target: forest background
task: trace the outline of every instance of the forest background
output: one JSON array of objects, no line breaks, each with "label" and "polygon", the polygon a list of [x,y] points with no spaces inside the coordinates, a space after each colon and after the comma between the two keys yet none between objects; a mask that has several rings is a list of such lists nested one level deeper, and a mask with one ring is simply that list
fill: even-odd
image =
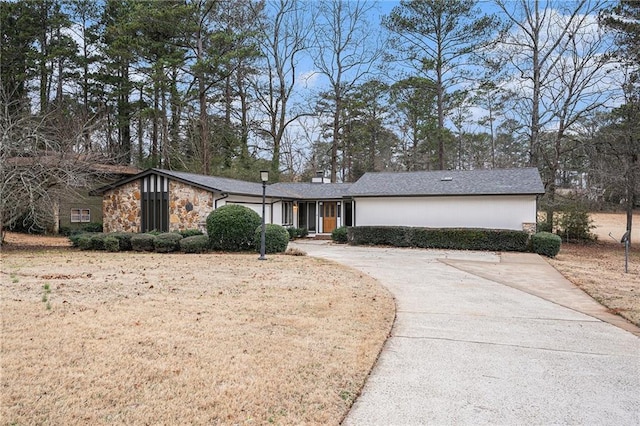
[{"label": "forest background", "polygon": [[96,175],[92,163],[157,167],[257,181],[261,169],[270,169],[270,181],[307,181],[319,170],[327,172],[333,182],[352,182],[368,171],[459,170],[532,166],[540,169],[546,192],[542,204],[549,213],[563,203],[558,188],[570,188],[588,201],[625,207],[629,218],[640,197],[640,84],[640,2],[591,0],[548,1],[506,0],[484,1],[464,0],[342,1],[252,0],[26,0],[0,2],[0,125],[2,136],[0,151],[0,207],[2,227],[28,216],[36,222],[43,203],[50,203],[52,187],[61,193],[87,184]]}]

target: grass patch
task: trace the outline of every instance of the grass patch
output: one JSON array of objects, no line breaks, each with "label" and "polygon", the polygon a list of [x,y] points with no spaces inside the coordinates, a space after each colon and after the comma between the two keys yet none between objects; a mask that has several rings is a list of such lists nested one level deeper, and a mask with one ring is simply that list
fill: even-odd
[{"label": "grass patch", "polygon": [[560,253],[553,259],[547,260],[568,279],[600,303],[608,308],[613,312],[640,326],[640,245],[636,244],[629,253],[629,273],[624,273],[624,248],[622,244],[609,243],[603,240],[603,242],[587,244],[563,244]]},{"label": "grass patch", "polygon": [[[3,301],[2,346],[0,357],[2,400],[0,416],[7,424],[268,424],[339,424],[358,394],[390,330],[394,316],[394,303],[389,294],[367,275],[326,261],[303,256],[271,256],[268,262],[259,262],[255,255],[116,253],[60,250],[36,252],[30,251],[3,253],[3,275],[20,264],[20,283],[3,283],[0,295]],[[43,312],[41,298],[45,293],[49,302],[51,289],[55,288],[56,308]]]}]

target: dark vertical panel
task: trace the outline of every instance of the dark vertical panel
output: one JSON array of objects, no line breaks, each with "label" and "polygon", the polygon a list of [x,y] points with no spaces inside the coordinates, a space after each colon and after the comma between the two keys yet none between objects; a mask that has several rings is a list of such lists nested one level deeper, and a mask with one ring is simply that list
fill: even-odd
[{"label": "dark vertical panel", "polygon": [[353,206],[352,202],[348,201],[350,202],[344,202],[344,225],[347,226],[353,226]]},{"label": "dark vertical panel", "polygon": [[308,204],[308,230],[311,232],[316,232],[316,204],[315,202],[311,202],[309,203]]},{"label": "dark vertical panel", "polygon": [[307,211],[307,204],[304,202],[299,202],[298,205],[298,227],[301,228],[307,228],[308,230]]}]

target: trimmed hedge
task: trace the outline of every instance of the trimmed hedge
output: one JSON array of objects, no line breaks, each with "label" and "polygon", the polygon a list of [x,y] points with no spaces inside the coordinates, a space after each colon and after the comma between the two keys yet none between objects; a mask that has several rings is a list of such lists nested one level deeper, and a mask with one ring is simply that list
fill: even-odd
[{"label": "trimmed hedge", "polygon": [[92,235],[90,234],[80,234],[77,240],[77,247],[78,247],[82,250],[89,250],[93,249],[92,240]]},{"label": "trimmed hedge", "polygon": [[444,228],[440,229],[396,226],[398,227],[361,226],[348,228],[348,242],[353,245],[386,245],[400,247],[410,247],[465,250],[512,251],[528,251],[529,234],[523,231],[503,230]]},{"label": "trimmed hedge", "polygon": [[179,243],[183,238],[181,234],[176,232],[171,232],[167,233],[163,233],[156,236],[154,240],[154,248],[155,252],[160,253],[166,253],[175,251],[179,249]]},{"label": "trimmed hedge", "polygon": [[131,237],[131,243],[133,251],[154,251],[154,241],[156,237],[155,235],[147,233],[142,234],[136,234]]},{"label": "trimmed hedge", "polygon": [[196,235],[192,236],[186,237],[179,241],[180,250],[185,253],[204,253],[208,250],[209,246],[209,239],[207,235]]},{"label": "trimmed hedge", "polygon": [[179,231],[179,234],[184,238],[195,236],[203,235],[203,232],[198,229],[187,229]]},{"label": "trimmed hedge", "polygon": [[[289,233],[283,226],[275,224],[266,224],[265,229],[265,253],[278,253],[285,252],[287,248],[289,240]],[[261,225],[255,229],[254,237],[255,239],[255,246],[257,251],[260,252],[261,246]]]},{"label": "trimmed hedge", "polygon": [[106,234],[100,233],[95,233],[90,236],[91,242],[91,249],[96,250],[105,250],[105,244],[104,239],[105,241]]},{"label": "trimmed hedge", "polygon": [[106,235],[103,241],[104,249],[109,252],[116,252],[120,251],[120,243],[119,239],[112,235]]},{"label": "trimmed hedge", "polygon": [[303,238],[307,236],[309,232],[307,228],[289,227],[286,228],[289,234],[289,240],[291,241],[297,238]]},{"label": "trimmed hedge", "polygon": [[241,205],[227,204],[211,212],[207,218],[207,230],[209,237],[211,247],[215,250],[232,251],[239,251],[250,250],[255,247],[255,229],[262,224],[261,216],[247,207]]},{"label": "trimmed hedge", "polygon": [[81,239],[85,238],[89,238],[87,234],[85,233],[74,233],[67,236],[72,245],[72,247],[80,247],[79,243]]},{"label": "trimmed hedge", "polygon": [[532,235],[532,248],[535,253],[549,257],[555,257],[559,253],[562,241],[561,237],[557,235],[547,232],[540,232]]},{"label": "trimmed hedge", "polygon": [[132,251],[132,245],[131,241],[132,237],[137,234],[126,232],[117,232],[109,234],[110,235],[117,239],[119,243],[119,251]]},{"label": "trimmed hedge", "polygon": [[336,228],[332,231],[331,235],[331,239],[335,242],[340,243],[347,243],[348,241],[348,234],[347,227],[343,226]]}]

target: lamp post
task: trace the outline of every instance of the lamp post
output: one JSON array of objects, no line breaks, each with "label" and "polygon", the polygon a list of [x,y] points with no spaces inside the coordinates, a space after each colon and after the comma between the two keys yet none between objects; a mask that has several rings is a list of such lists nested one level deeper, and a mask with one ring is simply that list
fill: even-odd
[{"label": "lamp post", "polygon": [[263,192],[262,193],[262,221],[261,236],[260,255],[259,260],[266,260],[265,251],[266,251],[265,246],[265,234],[266,230],[265,219],[265,205],[266,189],[266,185],[268,181],[268,171],[260,171],[260,176],[262,183]]}]

